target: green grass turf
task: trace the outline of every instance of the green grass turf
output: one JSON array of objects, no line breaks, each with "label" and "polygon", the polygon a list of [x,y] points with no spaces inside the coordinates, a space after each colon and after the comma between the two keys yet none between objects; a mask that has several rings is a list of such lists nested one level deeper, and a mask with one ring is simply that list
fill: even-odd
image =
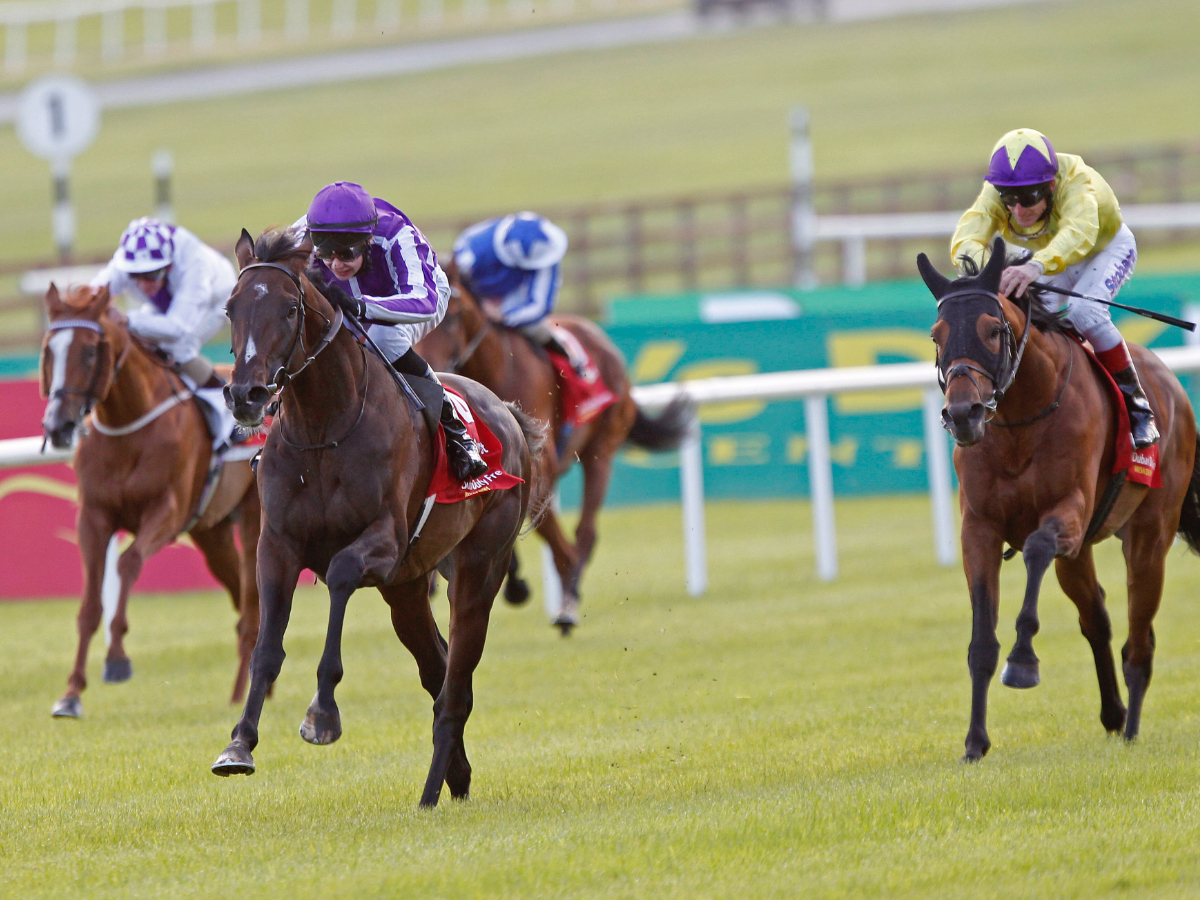
[{"label": "green grass turf", "polygon": [[[1131,746],[1102,732],[1093,666],[1070,605],[1050,578],[1042,594],[1042,686],[1022,693],[992,684],[991,755],[971,767],[959,762],[970,700],[965,661],[970,617],[961,570],[934,566],[925,497],[838,503],[842,577],[827,585],[814,580],[809,507],[799,502],[709,504],[711,590],[700,600],[684,595],[677,508],[607,512],[596,559],[586,581],[584,624],[566,641],[546,625],[537,599],[521,609],[496,607],[466,735],[475,772],[472,800],[422,812],[416,806],[430,756],[430,705],[374,591],[353,598],[345,641],[346,678],[338,692],[346,733],[333,747],[309,747],[295,733],[314,686],[327,604],[317,589],[299,591],[279,687],[265,709],[256,776],[221,780],[207,773],[237,716],[224,702],[233,668],[231,612],[216,594],[137,598],[131,611],[134,681],[117,687],[99,684],[96,652],[82,721],[54,721],[47,715],[71,661],[74,605],[68,602],[0,606],[0,669],[8,762],[0,776],[0,867],[4,896],[205,897],[263,893],[288,897],[1052,897],[1199,896],[1197,750],[1200,626],[1194,613],[1200,561],[1173,549],[1158,627],[1158,653],[1140,741]],[[1098,554],[1119,644],[1125,633],[1120,549],[1111,541]],[[1024,579],[1016,560],[1004,567],[1000,638],[1007,653]]]},{"label": "green grass turf", "polygon": [[[149,160],[159,146],[175,153],[178,219],[208,240],[230,245],[243,226],[253,231],[298,217],[317,188],[336,178],[357,179],[420,221],[452,216],[783,183],[787,180],[787,109],[798,103],[810,107],[818,178],[979,165],[1000,133],[1022,124],[1043,129],[1066,152],[1194,140],[1200,130],[1200,70],[1193,61],[1200,38],[1200,9],[1190,0],[1078,0],[862,23],[772,27],[655,46],[573,54],[238,98],[107,112],[96,144],[76,161],[74,180],[82,253],[108,253],[126,222],[151,210]],[[11,128],[0,131],[0,261],[51,256],[48,166],[24,152]]]}]

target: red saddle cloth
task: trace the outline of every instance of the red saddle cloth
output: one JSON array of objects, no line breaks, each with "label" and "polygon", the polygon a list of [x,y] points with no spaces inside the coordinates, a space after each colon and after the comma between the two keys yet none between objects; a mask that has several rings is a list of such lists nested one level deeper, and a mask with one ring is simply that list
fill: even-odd
[{"label": "red saddle cloth", "polygon": [[1116,437],[1113,473],[1126,472],[1127,481],[1154,488],[1161,487],[1161,474],[1159,470],[1159,449],[1158,444],[1136,451],[1133,446],[1129,417],[1122,392],[1110,374],[1087,343],[1080,341],[1099,377],[1102,385],[1106,385],[1116,416]]},{"label": "red saddle cloth", "polygon": [[483,475],[463,483],[458,482],[449,472],[444,430],[440,424],[435,445],[436,458],[428,496],[433,496],[438,503],[455,503],[488,491],[507,489],[523,483],[523,479],[506,472],[501,466],[502,444],[484,422],[475,418],[470,407],[465,399],[447,386],[445,392],[470,434],[483,448],[482,455],[489,468]]},{"label": "red saddle cloth", "polygon": [[554,336],[563,346],[587,361],[583,377],[576,372],[569,359],[554,352],[547,353],[558,374],[560,387],[560,420],[564,429],[569,430],[589,422],[615,402],[617,398],[604,383],[593,360],[573,334],[561,327],[552,326]]}]

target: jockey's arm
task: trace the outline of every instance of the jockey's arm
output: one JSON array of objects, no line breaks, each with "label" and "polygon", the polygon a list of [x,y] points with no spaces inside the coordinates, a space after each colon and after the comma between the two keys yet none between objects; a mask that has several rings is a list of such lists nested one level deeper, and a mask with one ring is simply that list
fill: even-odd
[{"label": "jockey's arm", "polygon": [[521,285],[506,296],[501,303],[499,310],[502,320],[511,327],[520,327],[533,324],[547,316],[552,309],[558,285],[558,264],[531,272]]},{"label": "jockey's arm", "polygon": [[362,295],[360,299],[366,304],[366,315],[370,320],[391,324],[413,324],[427,322],[439,316],[439,284],[445,284],[445,276],[441,274],[431,249],[423,259],[416,245],[416,231],[407,225],[393,240],[387,250],[389,267],[396,293],[386,296]]},{"label": "jockey's arm", "polygon": [[129,274],[110,263],[90,281],[90,286],[96,288],[107,286],[112,297],[127,295],[138,304],[127,312],[128,327],[135,336],[157,344],[176,341],[186,333],[180,324],[157,310]]},{"label": "jockey's arm", "polygon": [[965,255],[974,260],[979,270],[983,268],[989,254],[992,238],[1002,230],[1007,218],[1007,213],[999,199],[999,194],[991,184],[985,183],[981,192],[972,206],[961,216],[950,244],[951,261],[962,274],[961,256]]},{"label": "jockey's arm", "polygon": [[1099,206],[1095,191],[1085,173],[1078,173],[1059,186],[1055,201],[1059,218],[1058,227],[1048,245],[1034,254],[1033,260],[1042,263],[1046,275],[1054,275],[1087,258],[1094,252],[1100,229]]}]

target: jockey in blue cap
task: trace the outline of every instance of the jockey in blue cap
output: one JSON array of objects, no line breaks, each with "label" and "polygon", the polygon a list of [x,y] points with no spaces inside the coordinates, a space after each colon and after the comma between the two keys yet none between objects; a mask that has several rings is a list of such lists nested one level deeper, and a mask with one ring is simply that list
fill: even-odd
[{"label": "jockey in blue cap", "polygon": [[436,327],[445,315],[449,293],[448,282],[427,239],[401,211],[385,201],[372,197],[359,184],[337,181],[319,190],[305,215],[292,228],[307,232],[313,243],[316,269],[330,300],[356,319],[368,318],[376,323],[367,332],[397,371],[420,380],[410,382],[424,404],[440,413],[451,473],[461,482],[480,476],[488,470],[479,446],[469,435],[429,365],[413,350],[413,345]]},{"label": "jockey in blue cap", "polygon": [[93,288],[107,287],[113,296],[127,294],[141,304],[128,312],[129,330],[136,338],[159,349],[181,374],[188,376],[195,388],[219,388],[224,384],[200,350],[228,321],[224,310],[236,282],[236,270],[226,257],[202,242],[188,230],[151,218],[140,218],[129,223],[110,262],[90,281]]},{"label": "jockey in blue cap", "polygon": [[454,259],[464,283],[482,301],[498,306],[497,314],[503,324],[520,331],[535,343],[568,359],[579,374],[583,375],[588,361],[576,357],[555,338],[545,319],[551,313],[561,282],[560,264],[569,242],[564,231],[544,217],[531,212],[520,212],[478,223],[461,232],[454,245]]},{"label": "jockey in blue cap", "polygon": [[[1046,136],[1032,129],[1021,128],[1005,134],[994,147],[982,193],[961,218],[951,242],[951,256],[957,266],[969,258],[976,269],[983,267],[993,236],[1000,233],[1006,241],[1026,249],[1029,255],[1024,263],[1004,269],[999,290],[1007,296],[1020,296],[1036,281],[1111,302],[1134,269],[1138,255],[1134,236],[1123,222],[1117,199],[1105,179],[1078,156],[1056,153]],[[1122,392],[1129,415],[1134,446],[1141,449],[1156,443],[1159,437],[1150,405],[1143,390],[1124,339],[1112,322],[1108,305],[1072,297],[1066,301],[1066,319],[1087,340]]]}]

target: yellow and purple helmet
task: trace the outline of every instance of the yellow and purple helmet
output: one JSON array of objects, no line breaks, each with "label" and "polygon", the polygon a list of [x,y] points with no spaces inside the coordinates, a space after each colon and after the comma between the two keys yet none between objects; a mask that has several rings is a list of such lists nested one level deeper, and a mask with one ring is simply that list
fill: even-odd
[{"label": "yellow and purple helmet", "polygon": [[1004,135],[993,148],[986,180],[999,189],[1040,184],[1052,181],[1057,176],[1058,164],[1057,155],[1048,139],[1038,131],[1026,128],[1019,128]]}]

